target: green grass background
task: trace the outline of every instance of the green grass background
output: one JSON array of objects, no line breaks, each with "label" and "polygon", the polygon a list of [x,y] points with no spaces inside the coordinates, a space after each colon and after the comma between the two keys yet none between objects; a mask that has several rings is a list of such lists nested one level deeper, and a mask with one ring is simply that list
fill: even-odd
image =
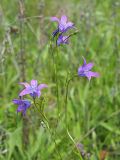
[{"label": "green grass background", "polygon": [[[55,84],[53,80],[54,74],[49,46],[52,31],[56,28],[56,24],[49,21],[51,16],[57,16],[59,17],[64,14],[68,16],[70,21],[75,22],[75,27],[79,30],[78,34],[70,38],[70,45],[60,46],[57,60],[58,66],[59,89],[60,109],[61,113],[64,114],[65,84],[66,75],[69,70],[71,74],[76,73],[78,68],[83,63],[82,56],[86,58],[87,62],[92,61],[95,63],[93,70],[100,73],[100,77],[95,79],[90,80],[90,84],[86,78],[76,78],[70,83],[68,99],[68,118],[69,130],[76,144],[82,143],[86,152],[91,154],[91,160],[100,160],[100,154],[103,150],[107,151],[106,160],[120,160],[120,0],[74,0],[24,0],[25,12],[26,19],[23,28],[23,38],[25,50],[24,54],[25,58],[25,77],[28,82],[32,79],[37,79],[41,83],[46,83],[50,86],[42,93],[46,97],[45,108],[45,114],[49,121],[51,128],[56,131],[55,137],[57,145],[56,147],[48,131],[40,124],[40,116],[32,110],[28,111],[29,139],[29,144],[26,150],[24,149],[22,143],[22,116],[16,114],[16,110],[17,106],[13,105],[12,99],[18,98],[18,94],[21,88],[18,84],[20,80],[20,30],[19,9],[18,0],[1,0],[0,3],[0,160],[60,160],[57,151],[61,154],[63,160],[78,160],[79,158],[78,154],[70,137],[66,134],[64,117],[57,122],[58,115],[57,113],[56,96],[54,90]],[[10,28],[17,28],[17,32],[11,32]],[[34,16],[40,16],[43,18],[38,18]]]}]

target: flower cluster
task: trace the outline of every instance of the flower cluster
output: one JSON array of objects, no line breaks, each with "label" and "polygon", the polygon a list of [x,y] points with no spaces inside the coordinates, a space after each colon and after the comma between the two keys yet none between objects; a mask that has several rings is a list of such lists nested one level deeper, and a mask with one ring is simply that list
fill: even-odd
[{"label": "flower cluster", "polygon": [[18,105],[17,112],[22,112],[23,116],[24,115],[26,114],[26,110],[31,106],[31,102],[28,100],[24,100],[23,97],[24,96],[29,94],[34,100],[37,96],[39,98],[41,94],[41,90],[44,88],[47,88],[47,85],[45,84],[39,84],[39,86],[37,80],[31,80],[30,84],[26,82],[22,82],[18,84],[25,86],[23,87],[25,87],[19,94],[20,99],[15,99],[14,98],[13,103]]},{"label": "flower cluster", "polygon": [[[18,84],[25,86],[24,87],[24,88],[19,94],[20,99],[14,99],[13,102],[14,104],[18,105],[17,112],[22,112],[23,115],[25,115],[27,110],[31,105],[31,102],[29,100],[25,100],[22,98],[26,95],[30,95],[33,99],[34,101],[37,96],[39,98],[41,95],[41,89],[49,87],[45,84],[38,84],[37,80],[31,80],[30,84],[26,82],[22,82]],[[56,18],[58,17],[53,17],[52,16],[51,21],[54,21],[58,23],[58,27],[57,28],[53,33],[53,37],[57,37],[57,46],[59,46],[61,44],[68,44],[68,40],[70,36],[64,36],[63,34],[67,32],[68,30],[73,28],[74,26],[75,25],[71,22],[69,22],[68,23],[67,18],[64,14],[61,18],[61,19]],[[88,65],[84,57],[83,58],[83,65],[78,68],[78,76],[84,77],[88,77],[89,82],[92,77],[98,77],[99,75],[100,74],[96,72],[92,72],[91,70],[94,65],[94,64],[90,62]]]},{"label": "flower cluster", "polygon": [[69,36],[64,36],[62,35],[68,31],[68,30],[73,28],[74,26],[75,25],[71,22],[68,22],[67,18],[68,17],[64,15],[60,17],[62,18],[58,19],[57,17],[51,17],[51,21],[54,21],[58,23],[58,26],[56,30],[52,33],[53,37],[57,36],[58,35],[57,43],[58,47],[60,44],[68,44],[69,42]]}]

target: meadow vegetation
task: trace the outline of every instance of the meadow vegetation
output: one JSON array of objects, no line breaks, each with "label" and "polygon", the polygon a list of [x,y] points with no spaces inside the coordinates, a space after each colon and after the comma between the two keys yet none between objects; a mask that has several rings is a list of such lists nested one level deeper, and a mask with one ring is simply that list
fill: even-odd
[{"label": "meadow vegetation", "polygon": [[[114,0],[40,0],[0,0],[0,160],[80,160],[119,160],[120,158],[120,0]],[[48,88],[42,90],[42,96],[36,99],[36,103],[40,104],[43,115],[39,114],[39,108],[30,107],[25,116],[20,113],[16,113],[17,106],[11,101],[18,97],[19,92],[24,88],[17,83],[22,82],[29,82],[35,78],[39,84],[44,83],[48,85]],[[75,30],[70,30],[69,34],[77,33],[71,36],[68,45],[64,44],[54,49],[50,46],[54,46],[53,41],[51,45],[52,33],[56,28],[56,23],[50,21],[51,16],[61,17],[61,15],[66,15],[75,25]],[[84,56],[87,62],[93,62],[94,66],[93,71],[99,72],[100,78],[93,78],[89,81],[86,77],[75,77],[70,81],[66,100],[67,79],[76,74],[79,66],[83,65],[83,60],[82,56]],[[67,123],[66,125],[65,112],[67,112]],[[57,63],[56,69],[53,63]],[[57,87],[56,84],[56,73],[57,75]],[[26,97],[31,101],[30,96]]]}]

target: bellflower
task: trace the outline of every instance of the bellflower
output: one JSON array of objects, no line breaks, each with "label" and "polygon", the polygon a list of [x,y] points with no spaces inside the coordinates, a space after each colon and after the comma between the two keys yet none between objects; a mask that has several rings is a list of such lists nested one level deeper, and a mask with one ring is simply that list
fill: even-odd
[{"label": "bellflower", "polygon": [[53,36],[56,36],[59,32],[63,33],[70,29],[74,27],[74,24],[72,22],[68,22],[67,19],[68,18],[64,15],[60,17],[62,18],[60,19],[59,19],[56,17],[51,17],[51,21],[54,21],[58,23],[58,26],[57,31],[56,29],[53,33]]},{"label": "bellflower", "polygon": [[13,102],[14,104],[18,105],[17,112],[22,112],[23,115],[25,115],[27,110],[30,106],[31,105],[30,101],[26,100],[18,99],[14,99]]},{"label": "bellflower", "polygon": [[94,65],[93,63],[88,63],[87,65],[85,58],[83,58],[84,60],[84,62],[82,66],[78,68],[78,75],[80,76],[87,77],[89,81],[91,78],[92,77],[98,77],[99,75],[100,74],[96,72],[92,72],[91,70]]},{"label": "bellflower", "polygon": [[57,40],[57,45],[59,46],[61,44],[68,44],[69,42],[69,36],[64,36],[60,35]]},{"label": "bellflower", "polygon": [[44,88],[47,88],[47,85],[45,84],[39,84],[39,86],[37,80],[31,80],[30,84],[26,82],[22,82],[18,84],[23,85],[24,85],[25,89],[24,89],[20,92],[19,96],[23,96],[29,94],[34,98],[38,97],[39,98],[41,94],[41,90]]}]

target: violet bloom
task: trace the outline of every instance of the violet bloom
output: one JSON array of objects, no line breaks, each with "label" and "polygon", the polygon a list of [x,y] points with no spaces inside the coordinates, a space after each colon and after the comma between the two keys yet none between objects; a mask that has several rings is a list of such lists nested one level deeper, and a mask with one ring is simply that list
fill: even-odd
[{"label": "violet bloom", "polygon": [[30,84],[25,82],[18,83],[25,86],[25,90],[24,88],[20,93],[19,96],[23,96],[29,94],[34,98],[38,97],[39,98],[41,94],[41,90],[44,88],[47,88],[47,85],[45,84],[39,84],[39,86],[37,80],[31,80]]},{"label": "violet bloom", "polygon": [[92,72],[91,70],[94,65],[93,63],[88,63],[87,65],[85,58],[83,58],[84,60],[84,62],[82,66],[78,68],[78,75],[80,76],[87,77],[89,81],[91,78],[92,77],[98,77],[99,75],[100,74],[96,72]]},{"label": "violet bloom", "polygon": [[27,110],[30,106],[31,105],[30,101],[26,100],[19,99],[15,99],[14,98],[13,103],[18,105],[17,112],[22,112],[23,115],[25,115]]},{"label": "violet bloom", "polygon": [[60,35],[57,40],[57,45],[59,46],[61,44],[68,44],[69,42],[69,36],[64,36]]},{"label": "violet bloom", "polygon": [[70,29],[74,27],[74,24],[71,22],[67,22],[67,18],[64,14],[62,17],[61,15],[61,19],[59,19],[56,17],[51,17],[51,21],[56,21],[58,24],[58,29],[53,32],[53,36],[56,36],[59,32],[63,33]]}]

